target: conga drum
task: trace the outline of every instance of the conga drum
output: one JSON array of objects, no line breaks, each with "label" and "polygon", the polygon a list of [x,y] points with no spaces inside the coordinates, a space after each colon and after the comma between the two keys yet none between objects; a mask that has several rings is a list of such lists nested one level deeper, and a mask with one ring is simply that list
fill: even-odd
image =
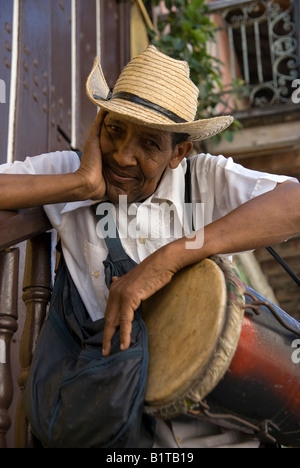
[{"label": "conga drum", "polygon": [[241,280],[233,263],[223,256],[215,256],[179,271],[169,284],[143,303],[143,316],[148,329],[149,353],[148,387],[146,392],[145,411],[157,418],[169,419],[181,414],[212,421],[221,426],[238,429],[261,440],[291,447],[300,447],[300,365],[293,357],[295,343],[300,342],[300,324],[281,309],[244,284]]}]

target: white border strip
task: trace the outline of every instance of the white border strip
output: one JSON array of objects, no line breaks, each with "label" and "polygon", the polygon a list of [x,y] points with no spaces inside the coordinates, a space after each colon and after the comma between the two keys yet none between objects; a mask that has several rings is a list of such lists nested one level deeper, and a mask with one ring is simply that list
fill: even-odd
[{"label": "white border strip", "polygon": [[77,128],[78,118],[77,114],[78,108],[78,92],[77,79],[78,75],[77,44],[77,0],[72,0],[71,9],[71,19],[72,17],[71,25],[71,94],[71,102],[72,102],[71,106],[72,110],[71,115],[71,144],[73,148],[77,148]]},{"label": "white border strip", "polygon": [[96,50],[97,56],[99,59],[100,64],[101,62],[101,7],[100,0],[96,0]]},{"label": "white border strip", "polygon": [[16,115],[17,107],[17,90],[18,72],[19,50],[19,40],[20,18],[20,0],[14,0],[13,11],[13,20],[12,43],[12,56],[11,71],[10,90],[9,113],[8,133],[7,156],[7,162],[11,164],[14,160],[15,132]]}]

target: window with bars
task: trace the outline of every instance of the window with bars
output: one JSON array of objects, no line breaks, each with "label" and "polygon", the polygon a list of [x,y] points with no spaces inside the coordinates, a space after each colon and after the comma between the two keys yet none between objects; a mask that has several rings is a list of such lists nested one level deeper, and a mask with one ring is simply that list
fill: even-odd
[{"label": "window with bars", "polygon": [[[219,31],[216,38],[216,44],[220,43],[217,36],[221,33],[223,42],[225,33],[228,62],[225,66],[230,67],[231,79],[242,78],[249,88],[249,94],[248,107],[264,107],[270,105],[290,102],[294,90],[295,80],[299,79],[299,15],[300,9],[298,0],[218,0],[210,4],[210,12],[218,18]],[[222,60],[222,55],[218,58]]]}]

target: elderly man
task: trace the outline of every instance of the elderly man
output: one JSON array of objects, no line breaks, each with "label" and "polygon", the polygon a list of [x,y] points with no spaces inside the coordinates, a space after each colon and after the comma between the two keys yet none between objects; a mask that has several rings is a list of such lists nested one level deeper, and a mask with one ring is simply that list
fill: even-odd
[{"label": "elderly man", "polygon": [[[0,166],[1,192],[0,209],[17,209],[41,204],[62,239],[62,249],[68,269],[90,317],[94,321],[105,317],[103,356],[109,356],[111,352],[111,340],[120,327],[121,351],[129,348],[134,312],[142,302],[171,281],[176,272],[214,254],[231,254],[277,243],[298,234],[300,226],[299,202],[300,198],[300,187],[297,181],[287,177],[249,171],[222,156],[198,155],[191,158],[191,178],[193,211],[200,202],[203,207],[203,216],[194,216],[195,231],[191,234],[182,221],[185,188],[186,158],[192,151],[193,143],[216,134],[230,125],[233,119],[227,116],[204,120],[195,120],[198,90],[190,80],[187,64],[168,57],[150,46],[145,52],[131,61],[123,71],[112,93],[108,89],[100,65],[96,62],[87,83],[87,92],[90,99],[101,108],[84,148],[81,159],[72,151],[52,153],[29,158],[22,162]],[[124,250],[138,265],[120,278],[114,277],[109,292],[105,284],[103,264],[107,256],[107,250],[103,237],[99,236],[91,205],[106,201],[113,203]],[[155,447],[177,447],[178,437],[193,441],[190,446],[210,446],[215,435],[220,432],[210,424],[178,419],[170,425],[160,421],[157,426]],[[177,224],[182,225],[182,237],[176,236],[163,223],[170,223],[170,218],[163,213],[152,222],[150,229],[147,221],[154,203],[166,207],[172,205]],[[244,438],[231,431],[229,436],[223,433],[216,445],[223,446],[243,442]],[[136,235],[130,236],[124,226],[124,217],[128,216],[129,209],[134,210]],[[121,202],[125,199],[128,205],[125,214]],[[199,242],[204,229],[204,242]],[[171,232],[168,237],[161,232]]]}]

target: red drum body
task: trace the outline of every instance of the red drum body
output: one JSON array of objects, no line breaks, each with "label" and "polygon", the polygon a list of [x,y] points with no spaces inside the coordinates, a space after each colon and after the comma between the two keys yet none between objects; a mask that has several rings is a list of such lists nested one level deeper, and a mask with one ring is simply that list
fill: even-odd
[{"label": "red drum body", "polygon": [[[260,303],[259,307],[253,310],[246,308],[239,343],[228,371],[213,392],[208,396],[207,401],[211,413],[225,412],[245,419],[250,423],[258,427],[261,439],[268,439],[267,434],[279,443],[288,446],[300,447],[300,359],[298,358],[297,347],[300,343],[300,324],[277,306],[271,303],[258,293],[246,286],[245,302],[250,305]],[[290,331],[283,323],[291,327]],[[271,310],[275,311],[276,317]],[[297,329],[299,334],[294,333]]]},{"label": "red drum body", "polygon": [[145,408],[146,412],[158,418],[168,419],[184,413],[197,418],[208,420],[224,427],[238,429],[265,442],[276,443],[290,447],[300,447],[300,351],[296,350],[300,342],[300,324],[278,307],[241,282],[233,264],[220,255],[185,269],[175,276],[171,283],[157,293],[143,305],[145,322],[148,328],[149,352],[149,369]]}]

